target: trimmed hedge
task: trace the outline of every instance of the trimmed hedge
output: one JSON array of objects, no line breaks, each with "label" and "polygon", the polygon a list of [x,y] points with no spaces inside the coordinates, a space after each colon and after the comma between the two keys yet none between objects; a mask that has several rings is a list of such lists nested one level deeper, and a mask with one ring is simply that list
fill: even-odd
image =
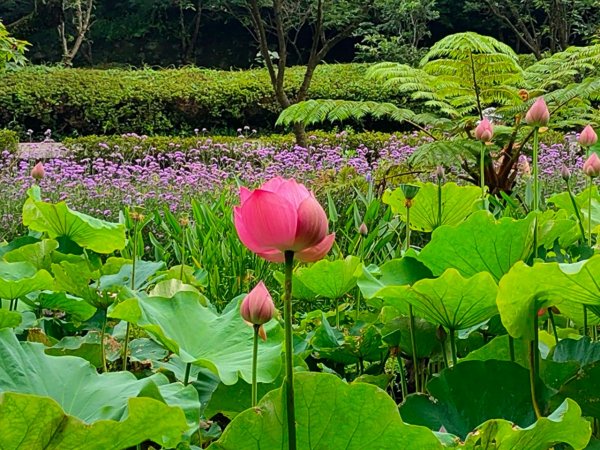
[{"label": "trimmed hedge", "polygon": [[6,129],[0,129],[0,152],[7,151],[14,154],[17,150],[19,141],[18,134],[14,131]]},{"label": "trimmed hedge", "polygon": [[[272,130],[279,110],[265,69],[226,71],[192,68],[156,70],[104,70],[32,67],[0,75],[0,127],[9,127],[24,134],[27,128],[39,133],[50,127],[54,136],[69,136],[99,134],[120,134],[130,132],[141,134],[190,134],[195,129],[207,128],[210,132],[235,129],[246,125],[261,130]],[[364,79],[367,65],[356,64],[320,65],[316,70],[310,91],[310,98],[324,98],[402,102],[402,97],[392,90]],[[287,70],[286,85],[291,96],[301,83],[304,67],[294,67]]]}]

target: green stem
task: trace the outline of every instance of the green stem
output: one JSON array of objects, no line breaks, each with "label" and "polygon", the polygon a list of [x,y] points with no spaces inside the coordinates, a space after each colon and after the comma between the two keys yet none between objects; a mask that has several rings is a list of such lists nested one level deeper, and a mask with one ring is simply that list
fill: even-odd
[{"label": "green stem", "polygon": [[[137,219],[134,223],[134,232],[132,240],[132,271],[130,283],[130,287],[133,292],[135,289],[135,273],[136,269],[137,249],[138,221],[137,223]],[[122,370],[125,371],[127,370],[127,364],[128,346],[131,329],[131,325],[130,322],[127,322],[126,331],[123,349],[122,362]]]},{"label": "green stem", "polygon": [[589,186],[588,211],[588,245],[591,249],[592,245],[592,193],[593,183],[591,178],[590,177]]},{"label": "green stem", "polygon": [[514,339],[513,337],[509,335],[508,337],[509,345],[509,350],[510,358],[511,362],[515,362],[515,354]]},{"label": "green stem", "polygon": [[337,298],[335,299],[336,317],[336,327],[339,331],[340,327],[340,322],[339,303],[339,299]]},{"label": "green stem", "polygon": [[404,250],[408,251],[410,247],[411,232],[410,223],[410,211],[411,207],[407,205],[406,209],[407,213],[406,226],[406,239],[405,237],[406,245],[406,249]]},{"label": "green stem", "polygon": [[181,264],[180,275],[180,279],[183,283],[184,279],[185,256],[185,228],[186,227],[182,226],[181,241]]},{"label": "green stem", "polygon": [[557,329],[554,317],[554,315],[550,307],[548,309],[549,320],[551,324],[553,330],[553,334],[555,338],[556,344],[557,346],[559,341],[557,330]]},{"label": "green stem", "polygon": [[107,312],[105,309],[104,313],[104,317],[102,326],[101,331],[100,339],[102,360],[103,367],[103,371],[105,374],[108,370],[107,367],[107,363],[105,349],[105,344],[104,340],[106,331],[107,321]]},{"label": "green stem", "polygon": [[191,369],[192,364],[191,363],[187,363],[184,375],[184,379],[183,381],[185,386],[187,386],[189,384],[189,380]]},{"label": "green stem", "polygon": [[537,419],[542,416],[537,400],[536,393],[536,376],[539,372],[538,345],[538,320],[537,311],[533,310],[534,318],[534,339],[530,342],[529,347],[530,382],[530,388],[532,403]]},{"label": "green stem", "polygon": [[481,142],[480,161],[480,183],[482,195],[482,199],[485,199],[486,195],[485,194],[485,174],[484,170],[485,164],[485,143]]},{"label": "green stem", "polygon": [[440,179],[439,178],[437,183],[438,185],[437,193],[438,207],[438,221],[437,226],[441,226],[442,222],[442,183]]},{"label": "green stem", "polygon": [[581,233],[581,237],[584,242],[585,240],[586,234],[584,230],[583,222],[579,208],[577,204],[574,196],[570,187],[570,183],[568,181],[566,182],[567,186],[567,190],[573,207],[575,212],[579,227]]},{"label": "green stem", "polygon": [[584,304],[583,307],[583,332],[584,336],[587,336],[588,334],[588,316],[587,305]]},{"label": "green stem", "polygon": [[419,370],[417,354],[417,347],[415,327],[415,317],[413,311],[413,306],[409,303],[409,327],[411,342],[411,350],[412,354],[413,366],[415,385],[415,391],[420,393],[419,376]]},{"label": "green stem", "polygon": [[360,301],[361,295],[360,288],[357,288],[356,299],[356,316],[355,320],[357,323],[359,319],[360,305]]},{"label": "green stem", "polygon": [[404,362],[402,358],[399,353],[399,349],[396,355],[400,371],[402,398],[403,402],[404,400],[408,394],[408,387],[406,377]]},{"label": "green stem", "polygon": [[252,372],[252,406],[255,407],[258,402],[257,379],[258,350],[258,345],[259,333],[260,325],[254,325],[253,328],[254,328],[253,349]]},{"label": "green stem", "polygon": [[[540,209],[539,202],[539,163],[538,159],[539,145],[539,135],[538,137],[539,127],[534,128],[533,141],[533,154],[532,158],[533,168],[533,209],[536,213]],[[534,226],[534,234],[533,238],[534,252],[534,258],[538,258],[538,219],[536,214]]]},{"label": "green stem", "polygon": [[451,353],[452,357],[453,367],[457,365],[457,353],[455,337],[455,331],[452,329],[449,330],[450,339]]},{"label": "green stem", "polygon": [[441,348],[444,367],[447,368],[449,367],[449,364],[446,351],[446,343],[445,339],[442,341],[440,341]]},{"label": "green stem", "polygon": [[286,373],[285,385],[286,395],[287,428],[288,434],[288,450],[296,450],[296,437],[295,416],[294,393],[293,370],[293,345],[292,322],[292,283],[294,251],[285,251],[285,286],[284,309],[284,318]]}]

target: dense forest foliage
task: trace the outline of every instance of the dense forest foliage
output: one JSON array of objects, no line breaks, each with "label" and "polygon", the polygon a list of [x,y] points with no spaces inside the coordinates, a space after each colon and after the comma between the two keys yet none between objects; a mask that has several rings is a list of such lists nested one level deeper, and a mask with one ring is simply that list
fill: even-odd
[{"label": "dense forest foliage", "polygon": [[[3,0],[0,4],[0,19],[13,36],[31,42],[28,58],[34,63],[63,63],[79,66],[177,66],[191,64],[205,67],[244,68],[263,65],[251,24],[250,4],[256,4],[265,15],[273,9],[273,1],[215,0]],[[394,60],[413,61],[422,55],[425,48],[445,35],[463,31],[474,31],[497,38],[509,44],[519,53],[531,53],[539,59],[547,51],[556,52],[574,44],[587,44],[597,39],[600,19],[597,0],[512,0],[499,2],[494,0],[383,0],[357,1],[305,0],[293,1],[279,1],[289,20],[287,31],[294,46],[287,63],[304,63],[308,57],[313,36],[316,31],[307,18],[321,5],[327,13],[325,34],[340,32],[347,26],[350,19],[358,21],[327,55],[326,60],[332,62]],[[267,30],[276,49],[275,30]]]}]

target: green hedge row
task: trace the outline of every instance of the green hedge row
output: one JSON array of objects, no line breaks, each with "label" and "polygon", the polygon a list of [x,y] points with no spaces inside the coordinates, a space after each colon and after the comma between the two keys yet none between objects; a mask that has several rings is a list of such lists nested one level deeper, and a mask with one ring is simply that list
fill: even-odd
[{"label": "green hedge row", "polygon": [[18,134],[14,131],[6,129],[0,129],[0,152],[7,151],[13,153],[17,151],[19,140]]},{"label": "green hedge row", "polygon": [[[142,134],[191,134],[193,130],[206,128],[211,132],[236,129],[247,125],[260,131],[272,130],[279,109],[273,94],[266,70],[226,71],[192,68],[156,70],[102,70],[50,68],[37,66],[0,75],[0,126],[17,130],[23,135],[29,128],[40,134],[48,127],[53,131],[53,136],[67,136],[97,134],[117,134],[131,132]],[[320,65],[316,71],[310,91],[310,98],[327,98],[403,102],[402,98],[392,91],[364,78],[367,66],[358,64]],[[288,92],[292,95],[301,83],[304,70],[301,66],[288,69],[286,83]]]}]

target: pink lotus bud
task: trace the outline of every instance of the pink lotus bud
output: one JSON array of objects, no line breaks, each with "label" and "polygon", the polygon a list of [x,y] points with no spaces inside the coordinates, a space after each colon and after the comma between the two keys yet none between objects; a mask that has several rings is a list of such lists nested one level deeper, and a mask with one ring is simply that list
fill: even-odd
[{"label": "pink lotus bud", "polygon": [[292,251],[297,259],[304,262],[314,262],[323,258],[332,247],[336,235],[328,233],[328,219],[322,207],[311,192],[303,185],[294,180],[277,177],[265,183],[258,189],[251,191],[245,188],[240,189],[241,205],[234,208],[234,221],[239,238],[246,247],[266,260],[274,262],[284,262],[284,252]]},{"label": "pink lotus bud", "polygon": [[567,166],[563,164],[560,170],[561,177],[562,177],[564,181],[568,182],[569,181],[571,176],[571,172]]},{"label": "pink lotus bud", "polygon": [[261,280],[243,300],[240,307],[240,313],[243,319],[247,322],[254,325],[262,325],[270,321],[273,316],[275,308],[273,301],[263,282]]},{"label": "pink lotus bud", "polygon": [[583,147],[587,147],[595,145],[598,140],[598,137],[591,125],[587,125],[583,130],[580,135],[578,140],[580,145]]},{"label": "pink lotus bud", "polygon": [[364,236],[368,235],[368,229],[365,223],[364,222],[359,226],[358,231],[362,236]]},{"label": "pink lotus bud", "polygon": [[484,142],[491,142],[493,135],[493,127],[490,121],[486,118],[480,121],[480,122],[475,129],[475,136],[477,140]]},{"label": "pink lotus bud", "polygon": [[43,165],[42,162],[38,162],[33,168],[30,173],[31,177],[38,181],[44,178],[45,176],[45,170]]},{"label": "pink lotus bud", "polygon": [[585,162],[583,166],[583,171],[588,177],[593,178],[600,176],[600,159],[595,152],[592,152],[588,159]]},{"label": "pink lotus bud", "polygon": [[531,107],[526,114],[525,119],[526,123],[535,127],[539,127],[546,126],[548,123],[550,118],[550,114],[547,106],[543,97],[539,97],[534,103]]}]

